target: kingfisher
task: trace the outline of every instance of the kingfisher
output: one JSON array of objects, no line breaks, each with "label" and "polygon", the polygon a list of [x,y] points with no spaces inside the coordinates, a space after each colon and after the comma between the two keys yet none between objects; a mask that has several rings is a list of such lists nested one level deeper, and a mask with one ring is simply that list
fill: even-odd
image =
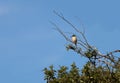
[{"label": "kingfisher", "polygon": [[77,39],[76,35],[73,34],[71,39],[74,44],[77,45]]}]

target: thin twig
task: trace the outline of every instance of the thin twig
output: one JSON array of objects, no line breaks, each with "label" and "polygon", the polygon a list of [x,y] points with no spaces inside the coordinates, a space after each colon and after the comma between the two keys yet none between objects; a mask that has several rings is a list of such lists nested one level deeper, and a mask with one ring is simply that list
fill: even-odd
[{"label": "thin twig", "polygon": [[68,41],[73,42],[63,33],[62,29],[61,31],[60,29],[55,23],[51,22],[50,23],[56,27],[55,30],[56,30]]}]

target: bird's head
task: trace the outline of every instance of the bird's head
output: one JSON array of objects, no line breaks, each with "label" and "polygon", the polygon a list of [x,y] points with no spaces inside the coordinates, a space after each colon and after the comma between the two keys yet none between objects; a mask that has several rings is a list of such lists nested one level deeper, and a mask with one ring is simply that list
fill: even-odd
[{"label": "bird's head", "polygon": [[72,37],[76,37],[75,33],[74,35],[73,33]]}]

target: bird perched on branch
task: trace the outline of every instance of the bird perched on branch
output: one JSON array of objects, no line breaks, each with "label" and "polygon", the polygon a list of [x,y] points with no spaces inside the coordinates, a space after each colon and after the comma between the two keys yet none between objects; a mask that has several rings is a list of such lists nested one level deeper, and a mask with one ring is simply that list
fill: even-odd
[{"label": "bird perched on branch", "polygon": [[76,35],[73,34],[71,39],[74,44],[77,45],[77,39]]}]

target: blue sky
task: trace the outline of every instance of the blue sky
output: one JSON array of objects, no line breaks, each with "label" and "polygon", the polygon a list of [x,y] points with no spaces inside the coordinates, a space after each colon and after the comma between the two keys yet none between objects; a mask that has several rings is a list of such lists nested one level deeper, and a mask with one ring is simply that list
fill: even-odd
[{"label": "blue sky", "polygon": [[120,10],[119,12],[120,5],[120,1],[118,0],[84,0],[30,0],[0,0],[0,83],[45,83],[44,79],[44,75],[42,71],[43,68],[53,64],[57,69],[59,65],[64,65],[69,66],[72,62],[76,62],[76,63],[80,68],[85,63],[86,59],[71,51],[66,51],[65,46],[66,42],[65,40],[59,33],[52,29],[54,27],[48,21],[52,21],[56,23],[60,26],[63,31],[72,32],[73,30],[65,23],[58,17],[53,13],[53,10],[55,10],[63,13],[65,17],[71,21],[81,29],[82,29],[79,22],[75,17],[79,17],[82,22],[85,25],[86,35],[90,43],[91,44],[95,46],[103,53],[105,53],[116,49],[120,49],[119,43],[120,41],[119,34],[120,36],[119,30],[120,32]]}]

